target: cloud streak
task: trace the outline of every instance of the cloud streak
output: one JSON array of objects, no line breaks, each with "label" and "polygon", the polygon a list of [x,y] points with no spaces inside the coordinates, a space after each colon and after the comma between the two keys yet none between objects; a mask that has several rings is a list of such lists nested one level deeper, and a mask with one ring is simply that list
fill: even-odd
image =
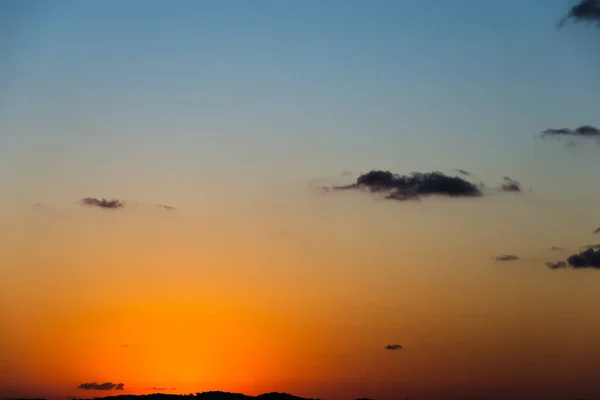
[{"label": "cloud streak", "polygon": [[469,171],[462,169],[456,168],[452,170],[454,170],[462,175],[467,176],[472,176],[472,172],[471,174]]},{"label": "cloud streak", "polygon": [[567,263],[563,261],[559,261],[555,262],[547,262],[546,265],[548,268],[553,269],[558,269],[565,268],[567,267]]},{"label": "cloud streak", "polygon": [[107,382],[99,384],[100,383],[94,382],[90,382],[92,383],[83,383],[78,386],[79,389],[90,390],[101,390],[105,391],[110,390],[124,390],[124,384],[122,383],[117,383]]},{"label": "cloud streak", "polygon": [[404,347],[398,344],[388,344],[390,345],[386,345],[384,349],[386,350],[393,351],[402,350],[403,348]]},{"label": "cloud streak", "polygon": [[113,199],[109,200],[104,198],[100,199],[91,197],[87,197],[80,200],[80,203],[83,205],[101,208],[104,209],[117,209],[125,207],[125,203],[117,199]]},{"label": "cloud streak", "polygon": [[542,138],[554,138],[558,139],[567,138],[572,139],[576,138],[595,139],[600,143],[600,129],[590,125],[583,125],[573,129],[565,128],[561,128],[557,129],[553,128],[547,129],[542,132],[540,136]]},{"label": "cloud streak", "polygon": [[386,199],[403,201],[404,200],[417,200],[424,196],[467,197],[477,197],[482,195],[481,189],[476,185],[457,176],[452,177],[439,172],[420,173],[416,172],[409,175],[402,175],[394,174],[388,171],[374,170],[358,177],[356,183],[349,185],[332,187],[335,190],[355,190],[368,191],[372,193],[384,194]]},{"label": "cloud streak", "polygon": [[511,261],[515,261],[520,259],[517,255],[509,254],[502,254],[504,255],[497,256],[495,259],[498,261],[504,262]]}]

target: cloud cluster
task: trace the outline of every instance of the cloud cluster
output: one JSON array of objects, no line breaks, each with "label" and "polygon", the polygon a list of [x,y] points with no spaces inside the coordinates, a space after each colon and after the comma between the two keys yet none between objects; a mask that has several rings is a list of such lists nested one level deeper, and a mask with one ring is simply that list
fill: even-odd
[{"label": "cloud cluster", "polygon": [[81,205],[92,206],[97,207],[105,209],[117,209],[125,207],[125,203],[117,199],[113,199],[109,200],[104,198],[100,199],[91,197],[87,197],[80,200]]},{"label": "cloud cluster", "polygon": [[498,256],[495,258],[497,261],[501,261],[505,262],[508,261],[512,261],[519,260],[519,258],[517,255],[509,254],[505,254]]},{"label": "cloud cluster", "polygon": [[385,199],[402,200],[418,199],[423,196],[429,196],[434,195],[452,197],[476,197],[482,195],[481,189],[477,186],[459,177],[448,176],[440,172],[420,173],[416,172],[409,175],[402,175],[394,174],[388,171],[373,170],[358,177],[356,183],[349,185],[332,187],[336,190],[367,190],[373,193],[380,193],[385,194]]},{"label": "cloud cluster", "polygon": [[395,351],[396,350],[402,350],[403,348],[404,347],[398,344],[390,344],[385,346],[385,350]]},{"label": "cloud cluster", "polygon": [[600,24],[600,0],[581,0],[580,2],[571,8],[568,14],[559,21],[558,26],[559,28],[563,26],[567,21],[572,20],[576,22],[594,22]]},{"label": "cloud cluster", "polygon": [[500,185],[499,190],[505,192],[521,192],[521,185],[519,181],[512,179],[509,177],[504,177],[503,179],[503,183]]},{"label": "cloud cluster", "polygon": [[94,382],[90,382],[92,383],[83,383],[78,386],[79,389],[90,390],[124,390],[124,384],[122,383],[117,383],[107,382],[99,384],[100,383]]}]

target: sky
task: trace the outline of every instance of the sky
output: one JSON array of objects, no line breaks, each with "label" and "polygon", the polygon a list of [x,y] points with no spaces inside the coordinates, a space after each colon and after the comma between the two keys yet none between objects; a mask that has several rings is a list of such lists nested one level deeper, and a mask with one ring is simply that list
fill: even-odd
[{"label": "sky", "polygon": [[[361,1],[357,0],[45,1],[7,1],[0,5],[0,359],[0,396],[87,397],[124,393],[182,393],[223,390],[256,394],[273,390],[334,400],[362,397],[434,399],[456,396],[562,399],[600,394],[596,371],[600,368],[599,272],[593,268],[546,267],[600,241],[597,175],[600,165],[600,142],[575,136],[574,146],[539,134],[545,130],[600,125],[599,31],[583,23],[555,28],[573,3],[563,0]],[[487,185],[480,197],[421,196],[421,201],[387,200],[367,191],[340,190],[374,169],[404,174],[437,171]],[[95,382],[124,383],[123,390],[85,390],[77,386]],[[496,191],[506,175],[520,183],[520,192]],[[124,206],[111,208],[87,199],[119,199]],[[500,255],[516,255],[518,259],[498,261]]]}]

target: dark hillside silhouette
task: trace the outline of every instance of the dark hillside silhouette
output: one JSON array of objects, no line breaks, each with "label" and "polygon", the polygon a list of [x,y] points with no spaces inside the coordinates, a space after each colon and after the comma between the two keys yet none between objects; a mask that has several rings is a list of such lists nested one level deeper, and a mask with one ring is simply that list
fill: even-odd
[{"label": "dark hillside silhouette", "polygon": [[234,393],[218,391],[209,391],[200,393],[184,395],[168,394],[159,393],[143,395],[121,395],[101,397],[95,397],[94,400],[321,400],[319,399],[304,398],[285,393],[278,393],[276,392],[266,393],[256,396],[251,396],[239,393]]}]

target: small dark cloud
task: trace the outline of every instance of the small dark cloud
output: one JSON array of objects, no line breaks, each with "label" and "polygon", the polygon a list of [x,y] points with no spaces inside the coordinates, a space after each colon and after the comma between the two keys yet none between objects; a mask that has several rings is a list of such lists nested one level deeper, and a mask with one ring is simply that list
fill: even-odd
[{"label": "small dark cloud", "polygon": [[[600,129],[593,126],[587,125],[583,125],[575,129],[564,128],[554,129],[547,129],[541,133],[541,138],[551,137],[559,139],[566,138],[572,139],[573,138],[577,138],[600,139]],[[569,143],[569,147],[572,147],[575,143],[571,140]]]},{"label": "small dark cloud", "polygon": [[120,348],[121,347],[127,348],[131,346],[128,344],[120,344]]},{"label": "small dark cloud", "polygon": [[570,267],[574,269],[600,269],[600,245],[590,245],[580,252],[569,256],[565,261],[551,262],[545,264],[552,269],[556,269]]},{"label": "small dark cloud", "polygon": [[169,390],[168,388],[160,387],[152,387],[152,390],[157,390],[162,391]]},{"label": "small dark cloud", "polygon": [[107,382],[99,384],[100,383],[94,382],[90,382],[92,383],[83,383],[78,386],[79,389],[90,390],[124,390],[124,384],[122,383],[117,383]]},{"label": "small dark cloud", "polygon": [[558,28],[561,28],[564,24],[570,20],[577,22],[581,22],[596,23],[600,25],[600,1],[596,0],[581,0],[578,4],[574,5],[567,14],[567,15],[562,18],[557,25]]},{"label": "small dark cloud", "polygon": [[385,345],[385,350],[392,350],[390,351],[398,350],[402,350],[403,348],[404,347],[398,344],[390,344],[386,346]]},{"label": "small dark cloud", "polygon": [[595,229],[593,233],[596,234],[600,234],[600,227],[599,227]]},{"label": "small dark cloud", "polygon": [[166,210],[175,210],[175,207],[173,206],[162,204],[158,204],[157,206]]},{"label": "small dark cloud", "polygon": [[458,169],[457,168],[453,169],[453,170],[465,176],[472,176],[472,175],[469,171],[462,169]]},{"label": "small dark cloud", "polygon": [[86,197],[79,201],[82,205],[93,206],[105,209],[117,209],[125,207],[125,203],[117,199],[113,199],[109,200],[104,198],[100,199],[90,197]]},{"label": "small dark cloud", "polygon": [[558,269],[565,268],[567,267],[567,263],[563,261],[559,261],[555,262],[547,262],[546,265],[548,268],[553,269]]},{"label": "small dark cloud", "polygon": [[336,190],[367,190],[373,193],[378,193],[385,194],[385,199],[398,200],[414,200],[418,199],[422,196],[430,196],[434,195],[452,197],[477,197],[482,195],[481,189],[478,186],[459,177],[448,176],[440,172],[420,173],[416,172],[409,175],[400,175],[394,174],[388,171],[381,171],[375,170],[358,176],[356,183],[350,185],[333,187]]},{"label": "small dark cloud", "polygon": [[506,192],[521,192],[521,185],[519,181],[512,179],[509,177],[504,177],[503,179],[503,183],[499,186],[499,190]]},{"label": "small dark cloud", "polygon": [[517,255],[507,254],[502,254],[504,255],[497,256],[495,259],[498,261],[512,261],[519,260],[519,258]]},{"label": "small dark cloud", "polygon": [[581,268],[595,268],[600,269],[600,249],[589,248],[579,253],[571,255],[567,258],[567,262],[569,266],[576,269]]},{"label": "small dark cloud", "polygon": [[349,176],[353,175],[353,173],[349,171],[346,170],[342,172],[341,175],[342,176]]},{"label": "small dark cloud", "polygon": [[553,251],[561,250],[564,248],[556,246],[552,246],[551,249]]}]

